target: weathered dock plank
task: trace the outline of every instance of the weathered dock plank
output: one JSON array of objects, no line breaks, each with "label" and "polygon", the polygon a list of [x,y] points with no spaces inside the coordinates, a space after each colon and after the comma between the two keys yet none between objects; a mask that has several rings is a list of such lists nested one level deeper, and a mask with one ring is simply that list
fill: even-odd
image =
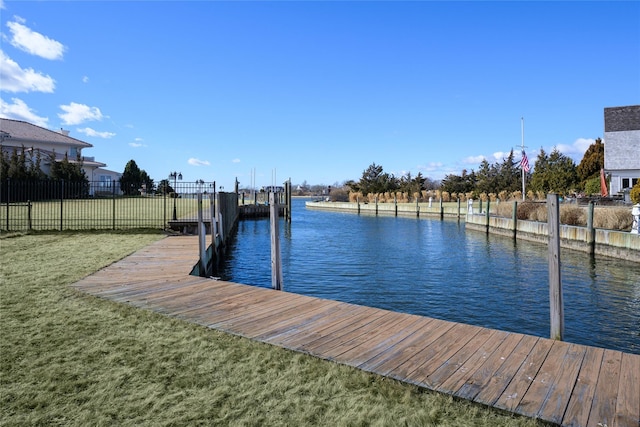
[{"label": "weathered dock plank", "polygon": [[245,285],[188,276],[198,257],[197,237],[171,237],[155,243],[108,267],[74,284],[76,288],[99,297],[144,308],[227,332],[313,355],[498,408],[568,426],[640,426],[640,355],[579,345],[530,336],[305,296]]}]

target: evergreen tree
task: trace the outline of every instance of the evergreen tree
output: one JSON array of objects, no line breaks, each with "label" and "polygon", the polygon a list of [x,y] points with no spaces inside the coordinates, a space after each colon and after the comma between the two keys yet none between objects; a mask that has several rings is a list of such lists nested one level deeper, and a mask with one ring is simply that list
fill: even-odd
[{"label": "evergreen tree", "polygon": [[23,146],[19,153],[17,147],[14,147],[11,155],[9,160],[8,171],[8,177],[14,180],[26,180],[27,176],[27,172],[25,150]]},{"label": "evergreen tree", "polygon": [[513,148],[506,159],[505,158],[499,168],[496,185],[494,187],[492,192],[497,194],[501,191],[506,191],[510,193],[517,191],[521,189],[521,171],[519,167],[519,163],[514,160]]},{"label": "evergreen tree", "polygon": [[477,180],[475,172],[468,174],[466,170],[463,170],[461,175],[450,174],[445,176],[441,183],[440,188],[443,192],[444,191],[451,193],[464,193],[473,192],[477,187]]},{"label": "evergreen tree", "polygon": [[530,188],[535,191],[550,192],[560,194],[566,194],[576,189],[579,183],[576,167],[572,159],[559,152],[555,147],[551,154],[547,156],[543,149],[541,149],[536,162],[530,185]]},{"label": "evergreen tree", "polygon": [[354,191],[359,191],[366,195],[370,193],[382,193],[396,190],[399,186],[396,178],[391,174],[385,173],[382,166],[372,163],[363,173],[359,182],[355,187],[358,189]]},{"label": "evergreen tree", "polygon": [[547,180],[548,172],[548,156],[544,149],[541,147],[535,162],[535,166],[531,178],[529,185],[529,189],[533,191],[546,193],[548,191],[549,185]]},{"label": "evergreen tree", "polygon": [[600,171],[604,166],[604,145],[599,137],[594,143],[589,146],[576,170],[580,183],[581,188],[585,188],[586,183],[590,178],[599,177]]},{"label": "evergreen tree", "polygon": [[126,165],[120,180],[120,185],[122,192],[126,195],[139,195],[144,183],[148,192],[153,192],[153,181],[149,176],[146,171],[140,169],[133,158]]},{"label": "evergreen tree", "polygon": [[55,180],[64,180],[68,182],[81,182],[88,183],[87,178],[82,168],[81,162],[70,162],[66,153],[62,160],[58,161],[55,160],[55,154],[51,154],[51,166],[50,177]]}]

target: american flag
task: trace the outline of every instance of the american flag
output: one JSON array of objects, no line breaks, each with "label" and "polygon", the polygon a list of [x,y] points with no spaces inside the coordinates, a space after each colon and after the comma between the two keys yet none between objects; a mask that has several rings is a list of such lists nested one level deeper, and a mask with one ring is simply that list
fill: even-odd
[{"label": "american flag", "polygon": [[527,156],[524,150],[522,150],[522,155],[521,166],[524,171],[528,173],[530,171],[530,167]]}]

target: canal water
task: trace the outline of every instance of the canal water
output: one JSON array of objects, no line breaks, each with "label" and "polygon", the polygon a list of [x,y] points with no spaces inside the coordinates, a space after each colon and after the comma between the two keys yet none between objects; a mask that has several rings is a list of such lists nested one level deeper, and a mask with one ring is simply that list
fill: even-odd
[{"label": "canal water", "polygon": [[[545,337],[549,336],[548,250],[546,245],[503,237],[465,229],[464,221],[363,215],[305,209],[305,199],[293,199],[292,223],[280,222],[283,286],[286,291],[491,328]],[[561,258],[565,321],[565,341],[640,354],[640,264],[562,249]],[[270,255],[270,224],[268,219],[242,220],[218,275],[224,280],[271,288]]]}]

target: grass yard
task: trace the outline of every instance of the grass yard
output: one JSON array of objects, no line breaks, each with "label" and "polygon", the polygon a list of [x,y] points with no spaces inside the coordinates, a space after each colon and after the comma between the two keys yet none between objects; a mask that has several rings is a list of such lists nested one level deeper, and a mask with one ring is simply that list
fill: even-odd
[{"label": "grass yard", "polygon": [[158,233],[66,232],[31,234],[0,238],[0,426],[140,426],[224,425],[243,426],[281,425],[286,426],[318,425],[327,426],[423,426],[538,426],[539,422],[448,397],[350,368],[216,331],[151,312],[92,297],[71,289],[68,285],[162,237]]},{"label": "grass yard", "polygon": [[[196,217],[198,208],[197,199],[193,198],[184,198],[174,199],[166,197],[140,197],[128,197],[85,199],[76,199],[45,201],[32,202],[30,207],[25,203],[17,203],[9,205],[8,210],[5,204],[0,207],[0,228],[6,230],[7,216],[8,212],[9,230],[14,231],[28,231],[30,222],[33,230],[60,230],[61,221],[63,230],[143,228],[164,229],[167,220],[172,219],[174,200],[176,204],[177,217]],[[203,204],[207,209],[208,201]]]}]

